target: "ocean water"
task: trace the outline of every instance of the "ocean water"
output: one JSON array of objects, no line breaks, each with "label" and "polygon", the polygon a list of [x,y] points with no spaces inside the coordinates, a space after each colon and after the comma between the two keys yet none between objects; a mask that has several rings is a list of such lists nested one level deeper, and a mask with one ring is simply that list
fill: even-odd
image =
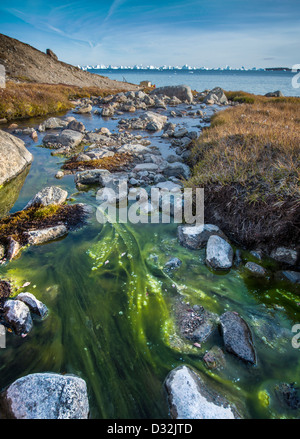
[{"label": "ocean water", "polygon": [[184,84],[189,85],[193,90],[201,91],[219,86],[228,91],[233,91],[242,90],[251,93],[264,95],[269,92],[280,90],[286,96],[296,96],[300,97],[300,81],[298,80],[299,84],[299,88],[294,88],[292,84],[292,78],[297,74],[287,71],[238,71],[240,70],[224,71],[180,70],[168,71],[146,70],[124,70],[107,69],[105,70],[89,70],[90,72],[109,77],[111,79],[138,84],[142,81],[147,80],[158,87],[168,85],[177,85]]}]

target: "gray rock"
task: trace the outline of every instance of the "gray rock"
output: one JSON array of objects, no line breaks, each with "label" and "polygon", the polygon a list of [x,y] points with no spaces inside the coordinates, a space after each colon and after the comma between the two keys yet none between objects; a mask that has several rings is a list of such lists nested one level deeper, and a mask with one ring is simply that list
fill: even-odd
[{"label": "gray rock", "polygon": [[66,127],[68,124],[68,122],[59,118],[53,117],[51,117],[42,123],[38,128],[38,130],[42,132],[49,129],[56,129]]},{"label": "gray rock", "polygon": [[164,181],[166,182],[162,182],[158,183],[155,185],[153,187],[161,189],[163,191],[169,191],[174,193],[177,192],[181,192],[181,185],[174,183],[171,181]]},{"label": "gray rock", "polygon": [[296,250],[284,247],[278,247],[278,248],[272,251],[270,256],[279,262],[285,263],[291,265],[295,265],[297,262],[298,255]]},{"label": "gray rock", "polygon": [[52,187],[47,187],[43,189],[34,196],[32,200],[29,201],[25,207],[25,209],[37,205],[43,206],[43,207],[51,205],[59,205],[63,204],[66,200],[68,195],[67,191],[64,190],[59,187],[55,186],[50,186]]},{"label": "gray rock", "polygon": [[220,87],[216,87],[208,93],[208,95],[204,98],[203,102],[209,104],[210,102],[223,105],[227,105],[228,103],[228,101],[224,92]]},{"label": "gray rock", "polygon": [[1,243],[0,245],[0,260],[4,258],[5,254],[5,248]]},{"label": "gray rock", "polygon": [[21,249],[21,245],[11,237],[9,237],[8,240],[7,253],[7,257],[8,261],[10,261],[16,257],[19,253]]},{"label": "gray rock", "polygon": [[228,269],[232,267],[233,255],[233,251],[229,243],[219,236],[215,235],[211,235],[208,240],[206,250],[206,262],[211,268],[216,269]]},{"label": "gray rock", "polygon": [[179,258],[175,257],[173,258],[171,258],[165,265],[166,268],[173,270],[178,268],[182,265],[182,261]]},{"label": "gray rock", "polygon": [[295,271],[285,270],[286,271],[282,271],[283,276],[288,280],[293,283],[300,284],[300,273]]},{"label": "gray rock", "polygon": [[266,277],[267,273],[265,269],[261,266],[253,262],[247,262],[245,265],[245,267],[248,273],[249,273],[255,277]]},{"label": "gray rock", "polygon": [[157,165],[153,163],[144,163],[140,164],[137,164],[133,170],[133,172],[148,171],[148,172],[151,171],[156,172],[158,169],[158,165]]},{"label": "gray rock", "polygon": [[82,141],[84,136],[81,132],[72,130],[71,129],[67,129],[62,131],[58,138],[58,143],[62,144],[60,145],[67,146],[73,148],[79,145]]},{"label": "gray rock", "polygon": [[102,185],[102,177],[106,175],[109,175],[111,173],[107,170],[103,169],[95,169],[93,170],[88,170],[81,172],[76,173],[75,178],[75,183],[78,184],[90,185],[91,184],[97,184]]},{"label": "gray rock", "polygon": [[58,238],[67,234],[68,230],[66,226],[64,225],[57,225],[59,226],[50,227],[45,229],[35,230],[31,230],[25,233],[28,239],[28,244],[33,245],[37,245],[45,243]]},{"label": "gray rock", "polygon": [[240,417],[234,405],[208,384],[207,380],[203,374],[197,373],[187,366],[181,366],[169,372],[164,384],[167,391],[171,417],[174,419],[235,419]]},{"label": "gray rock", "polygon": [[154,184],[159,184],[157,183],[165,182],[166,180],[166,178],[161,174],[156,174],[154,177]]},{"label": "gray rock", "polygon": [[3,308],[4,312],[3,316],[5,321],[13,330],[16,334],[24,337],[29,333],[32,328],[33,324],[29,308],[26,304],[19,300],[12,300],[8,299],[5,303]]},{"label": "gray rock", "polygon": [[88,419],[89,407],[86,383],[81,378],[71,375],[63,375],[51,373],[36,373],[20,378],[10,385],[2,394],[2,405],[7,418],[24,419]]},{"label": "gray rock", "polygon": [[240,317],[238,313],[229,311],[220,316],[220,321],[222,334],[225,347],[227,351],[235,355],[242,360],[249,363],[254,364],[256,363],[256,356],[254,348],[253,343],[251,332],[249,327],[245,321]]},{"label": "gray rock", "polygon": [[178,177],[178,178],[182,177],[186,179],[188,179],[190,175],[190,171],[187,165],[177,161],[178,162],[171,163],[167,163],[163,170],[164,175],[170,177]]},{"label": "gray rock", "polygon": [[148,130],[150,125],[153,128],[149,128],[152,130],[158,131],[163,129],[165,124],[167,121],[167,117],[155,112],[148,111],[148,112],[143,113],[140,118],[141,120],[146,122],[146,127]]},{"label": "gray rock", "polygon": [[282,97],[284,96],[282,92],[280,90],[276,90],[278,91],[266,93],[265,96],[268,97]]},{"label": "gray rock", "polygon": [[178,129],[178,130],[174,132],[173,137],[176,138],[181,138],[185,137],[188,133],[188,130],[185,128],[182,128]]},{"label": "gray rock", "polygon": [[92,105],[88,104],[83,106],[82,106],[74,110],[74,113],[78,114],[82,114],[91,113],[92,109]]},{"label": "gray rock", "polygon": [[226,363],[224,352],[223,353],[222,349],[217,346],[213,346],[210,350],[206,352],[203,358],[203,360],[208,368],[211,369],[220,369],[225,367]]},{"label": "gray rock", "polygon": [[197,226],[178,226],[177,233],[178,238],[181,245],[187,248],[194,249],[198,249],[204,247],[207,243],[207,242],[211,235],[218,235],[224,238],[225,236],[218,226],[210,224],[204,224]]},{"label": "gray rock", "polygon": [[26,304],[30,310],[32,312],[36,314],[42,318],[45,318],[48,313],[48,309],[45,304],[40,301],[32,294],[28,292],[24,292],[26,293],[19,293],[15,300],[19,300]]},{"label": "gray rock", "polygon": [[190,103],[193,101],[193,97],[192,92],[190,87],[186,85],[179,85],[175,86],[170,86],[160,87],[152,90],[150,93],[151,96],[156,95],[163,95],[167,96],[171,98],[175,97],[182,101]]},{"label": "gray rock", "polygon": [[69,122],[67,126],[67,129],[70,130],[82,132],[86,129],[83,123],[75,120],[73,120]]},{"label": "gray rock", "polygon": [[102,114],[101,112],[102,117],[112,117],[114,115],[115,111],[113,107],[111,106],[107,106],[109,107],[106,107],[102,109]]},{"label": "gray rock", "polygon": [[12,135],[0,130],[0,187],[9,181],[13,179],[18,175],[32,162],[33,158],[32,154],[27,150],[23,141]]}]

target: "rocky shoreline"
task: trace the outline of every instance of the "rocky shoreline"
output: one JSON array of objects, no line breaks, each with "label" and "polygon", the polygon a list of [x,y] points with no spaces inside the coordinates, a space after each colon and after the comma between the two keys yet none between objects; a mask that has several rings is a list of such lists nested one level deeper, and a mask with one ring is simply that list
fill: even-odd
[{"label": "rocky shoreline", "polygon": [[[238,105],[228,101],[223,90],[218,87],[210,91],[194,94],[188,86],[160,87],[147,94],[140,90],[121,93],[103,98],[82,99],[75,102],[74,117],[50,117],[35,128],[20,128],[14,123],[7,128],[10,134],[0,130],[0,154],[3,149],[0,160],[0,185],[5,185],[32,164],[32,156],[19,136],[24,140],[27,136],[37,142],[42,138],[41,147],[51,149],[52,155],[62,157],[66,160],[55,176],[59,181],[67,175],[74,175],[74,181],[79,191],[85,191],[93,185],[100,189],[112,189],[118,192],[118,200],[126,199],[131,195],[138,196],[139,187],[150,190],[153,186],[163,191],[181,192],[191,172],[188,162],[192,146],[204,127],[209,125],[212,116],[206,114],[207,108],[215,106],[213,112],[231,105]],[[21,212],[0,220],[0,258],[4,264],[15,258],[23,247],[29,245],[39,245],[65,236],[70,230],[81,225],[91,212],[91,207],[80,204],[66,204],[69,194],[58,186],[42,188]],[[268,282],[271,277],[278,277],[296,285],[300,284],[299,253],[295,248],[277,247],[269,254],[264,254],[261,249],[250,249],[255,262],[243,257],[241,250],[233,244],[217,224],[205,224],[200,226],[179,225],[177,229],[177,241],[192,252],[205,248],[205,265],[213,272],[229,273],[232,268],[238,267],[250,278]],[[80,378],[66,375],[43,373],[29,375],[16,381],[3,391],[0,398],[3,416],[18,418],[87,418],[89,411],[86,383]],[[193,346],[200,347],[217,329],[222,339],[222,345],[211,348],[202,358],[208,369],[224,368],[224,352],[234,356],[250,367],[255,367],[258,361],[251,326],[235,309],[216,315],[205,310],[200,303],[192,308],[182,300],[175,302],[175,319],[180,337],[187,339]],[[175,419],[215,419],[247,417],[243,409],[222,395],[222,389],[215,390],[202,374],[187,365],[175,368],[167,377],[164,384],[167,394],[171,416]],[[38,314],[40,318],[46,318],[48,308],[29,293],[21,293],[12,299],[8,293],[8,286],[3,284],[3,300],[0,318],[17,335],[24,337],[32,329],[31,313]],[[79,118],[81,114],[118,120],[118,133],[103,127],[90,131]],[[47,212],[41,223],[27,221],[17,229],[10,229],[9,225],[16,217],[29,214],[39,216],[40,209],[48,209],[51,214],[61,213],[49,219]],[[189,119],[203,123],[195,129],[188,129],[177,120]],[[169,271],[178,268],[182,262],[177,258],[172,258],[166,267]],[[265,268],[265,257],[274,259],[275,269]],[[159,133],[161,145],[152,143],[152,133]],[[7,236],[1,235],[1,228],[4,224],[10,232]],[[126,190],[122,193],[120,189],[120,182],[126,182]],[[149,203],[145,202],[145,212],[150,213]]]}]

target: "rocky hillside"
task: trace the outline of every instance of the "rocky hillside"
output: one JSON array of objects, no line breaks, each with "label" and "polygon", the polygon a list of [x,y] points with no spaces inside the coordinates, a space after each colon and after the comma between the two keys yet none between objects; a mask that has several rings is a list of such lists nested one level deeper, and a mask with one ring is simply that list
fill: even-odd
[{"label": "rocky hillside", "polygon": [[50,50],[44,53],[26,44],[2,34],[0,34],[0,64],[4,65],[6,69],[7,79],[17,80],[23,82],[32,82],[52,84],[65,84],[83,87],[96,87],[113,90],[121,89],[131,90],[139,88],[134,85],[122,82],[114,81],[104,77],[80,70],[79,68],[65,63],[58,60],[55,54]]}]

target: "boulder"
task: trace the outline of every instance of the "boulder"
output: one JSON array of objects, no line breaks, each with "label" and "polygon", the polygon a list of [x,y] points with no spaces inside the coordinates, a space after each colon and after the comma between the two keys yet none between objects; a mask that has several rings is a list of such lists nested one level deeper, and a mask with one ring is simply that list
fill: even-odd
[{"label": "boulder", "polygon": [[150,92],[150,95],[162,95],[167,96],[171,98],[175,97],[182,101],[190,103],[194,102],[193,101],[193,97],[192,92],[190,87],[186,85],[179,85],[175,86],[167,86],[161,87],[154,89]]},{"label": "boulder", "polygon": [[58,58],[56,54],[50,49],[46,49],[46,54],[56,61],[58,61]]},{"label": "boulder", "polygon": [[206,261],[207,265],[216,270],[221,269],[229,269],[232,267],[233,257],[233,252],[232,248],[229,243],[219,236],[215,235],[211,235],[208,240],[206,250]]},{"label": "boulder", "polygon": [[220,316],[220,320],[221,330],[225,347],[227,351],[235,355],[239,358],[245,362],[253,364],[257,363],[256,362],[256,356],[251,333],[250,329],[246,322],[236,312],[228,311]]},{"label": "boulder", "polygon": [[83,123],[75,120],[73,120],[68,123],[67,128],[69,130],[77,131],[81,132],[85,131],[85,127]]},{"label": "boulder", "polygon": [[162,130],[164,126],[167,121],[167,116],[164,116],[158,113],[157,113],[149,111],[144,113],[140,116],[141,120],[146,122],[146,129],[150,130],[151,131],[158,131]]},{"label": "boulder", "polygon": [[39,125],[38,129],[41,133],[42,132],[48,129],[54,129],[63,128],[67,126],[68,124],[68,122],[59,118],[55,117],[50,117],[52,118],[49,118],[41,124]]},{"label": "boulder", "polygon": [[204,98],[203,102],[208,104],[212,103],[214,104],[227,105],[228,103],[227,97],[226,96],[222,88],[218,87],[216,87],[208,93],[206,97]]},{"label": "boulder", "polygon": [[5,322],[9,325],[16,334],[25,337],[29,333],[32,328],[33,324],[31,316],[29,307],[23,302],[19,300],[10,300],[10,299],[5,302],[3,309],[4,311],[4,318]]},{"label": "boulder", "polygon": [[278,91],[270,92],[265,94],[266,97],[282,97],[284,96],[282,92],[280,90],[276,90]]},{"label": "boulder", "polygon": [[189,367],[185,366],[179,366],[168,374],[164,384],[167,391],[171,417],[174,419],[239,419],[240,416],[233,404],[232,404],[209,384],[207,379],[200,372],[196,372]]},{"label": "boulder", "polygon": [[47,187],[43,189],[34,196],[25,207],[25,209],[37,205],[43,206],[43,207],[51,205],[58,205],[63,204],[66,200],[68,195],[67,191],[64,190],[59,187],[55,186],[50,186],[52,187]]},{"label": "boulder", "polygon": [[277,261],[283,263],[291,265],[295,265],[297,262],[298,256],[297,251],[289,248],[283,247],[279,247],[277,248],[271,252],[270,256]]},{"label": "boulder", "polygon": [[111,173],[107,170],[103,169],[94,169],[92,170],[87,170],[82,172],[78,172],[75,176],[75,183],[78,184],[86,184],[84,185],[95,184],[102,185],[102,178],[104,175],[108,175]]},{"label": "boulder", "polygon": [[19,253],[21,249],[21,247],[20,243],[15,240],[10,236],[11,237],[8,237],[7,253],[7,257],[8,261],[10,261],[16,257]]},{"label": "boulder", "polygon": [[87,419],[89,412],[89,405],[86,384],[84,380],[76,376],[70,375],[63,375],[52,373],[34,373],[18,379],[14,382],[5,390],[1,393],[1,406],[6,418],[13,419]]},{"label": "boulder", "polygon": [[72,148],[74,148],[79,145],[82,141],[84,137],[84,134],[78,131],[76,131],[69,129],[65,129],[67,130],[63,130],[60,134],[48,134],[44,137],[43,142],[46,146],[54,148],[59,148],[62,146]]},{"label": "boulder", "polygon": [[44,304],[40,301],[32,294],[28,292],[24,292],[26,293],[19,293],[15,300],[19,300],[26,304],[30,310],[32,312],[42,318],[45,318],[48,313],[48,309],[45,304]]},{"label": "boulder", "polygon": [[81,132],[72,130],[71,129],[67,129],[62,131],[58,138],[58,143],[59,143],[64,146],[67,146],[72,148],[78,146],[81,142],[82,141],[84,136]]},{"label": "boulder", "polygon": [[168,177],[175,177],[188,179],[190,175],[190,171],[188,166],[178,161],[177,161],[173,163],[167,163],[163,170],[164,175]]},{"label": "boulder", "polygon": [[198,249],[206,246],[207,242],[211,235],[217,235],[225,238],[225,236],[218,226],[210,224],[204,224],[197,226],[184,226],[180,225],[177,230],[177,234],[180,244],[185,247],[191,249]]},{"label": "boulder", "polygon": [[28,239],[28,244],[33,245],[37,245],[45,243],[58,238],[67,234],[68,232],[67,227],[64,225],[57,225],[59,226],[50,227],[45,229],[35,230],[31,230],[25,233]]},{"label": "boulder", "polygon": [[18,175],[32,162],[33,158],[32,154],[27,150],[23,141],[12,135],[0,130],[0,187],[9,181],[13,179]]}]

